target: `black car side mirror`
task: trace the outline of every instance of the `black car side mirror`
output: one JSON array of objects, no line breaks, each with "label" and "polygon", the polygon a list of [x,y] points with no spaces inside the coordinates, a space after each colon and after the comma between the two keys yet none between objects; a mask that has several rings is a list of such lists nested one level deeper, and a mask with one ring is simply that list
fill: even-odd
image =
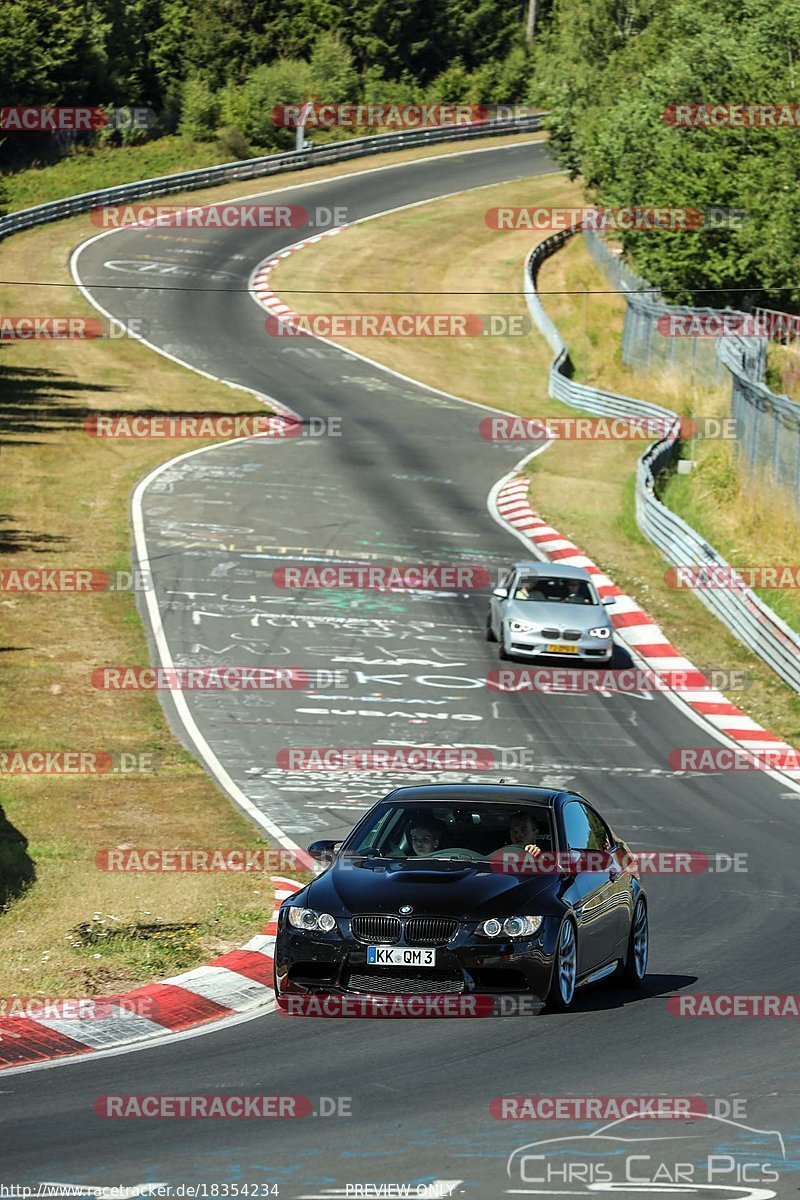
[{"label": "black car side mirror", "polygon": [[341,842],[326,840],[320,840],[311,843],[307,847],[307,853],[318,862],[325,864],[330,864],[336,858],[336,848],[341,845]]}]

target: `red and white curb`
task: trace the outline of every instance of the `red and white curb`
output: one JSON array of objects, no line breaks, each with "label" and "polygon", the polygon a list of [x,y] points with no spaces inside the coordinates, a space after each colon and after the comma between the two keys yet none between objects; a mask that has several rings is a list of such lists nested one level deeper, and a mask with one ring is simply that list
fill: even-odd
[{"label": "red and white curb", "polygon": [[[676,693],[685,704],[706,722],[726,737],[748,751],[767,750],[792,754],[795,749],[748,716],[716,689],[712,688],[704,674],[679,652],[649,615],[629,596],[624,593],[582,550],[539,517],[531,507],[528,497],[530,480],[515,473],[503,483],[496,496],[497,511],[505,523],[522,533],[535,548],[549,560],[584,568],[590,574],[601,597],[614,597],[611,620],[617,635],[646,667],[654,672],[686,672],[690,686]],[[781,769],[781,774],[800,780],[800,769]]]},{"label": "red and white curb", "polygon": [[320,242],[323,238],[330,237],[340,233],[346,226],[339,226],[302,240],[287,248],[258,266],[252,277],[250,287],[257,298],[270,314],[291,325],[300,315],[289,307],[272,289],[270,283],[270,276],[274,268],[301,248]]},{"label": "red and white curb", "polygon": [[[92,1013],[90,1004],[84,1016],[12,1015],[0,1019],[0,1069],[124,1046],[149,1040],[266,1005],[273,999],[273,957],[279,905],[303,885],[284,877],[275,877],[275,910],[266,928],[243,945],[194,970],[111,997],[99,997],[95,1002],[100,1014]],[[58,1012],[57,1002],[49,1005]]]}]

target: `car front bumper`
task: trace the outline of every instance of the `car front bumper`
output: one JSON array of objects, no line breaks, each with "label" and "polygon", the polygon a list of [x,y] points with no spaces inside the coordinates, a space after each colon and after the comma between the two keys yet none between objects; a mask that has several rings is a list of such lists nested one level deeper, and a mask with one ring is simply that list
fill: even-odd
[{"label": "car front bumper", "polygon": [[277,996],[325,994],[366,995],[445,995],[458,996],[481,995],[525,995],[545,999],[549,989],[559,925],[557,918],[545,918],[541,930],[531,939],[493,941],[461,935],[448,946],[437,946],[436,965],[432,968],[417,967],[375,966],[367,964],[367,945],[351,938],[339,937],[335,939],[295,931],[282,922],[275,945],[275,988]]},{"label": "car front bumper", "polygon": [[566,664],[571,661],[586,662],[590,661],[603,663],[611,660],[613,656],[613,636],[606,639],[583,637],[576,643],[564,643],[564,649],[548,650],[548,646],[556,643],[548,641],[539,635],[522,632],[516,632],[506,629],[506,644],[510,653],[531,658],[545,658],[551,660],[557,660]]}]

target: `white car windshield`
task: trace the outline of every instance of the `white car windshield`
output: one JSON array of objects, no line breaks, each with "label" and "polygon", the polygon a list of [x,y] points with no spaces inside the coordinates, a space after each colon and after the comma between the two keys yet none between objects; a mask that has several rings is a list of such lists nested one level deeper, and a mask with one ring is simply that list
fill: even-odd
[{"label": "white car windshield", "polygon": [[592,605],[596,604],[588,583],[582,580],[533,576],[523,577],[518,580],[513,596],[514,601]]}]

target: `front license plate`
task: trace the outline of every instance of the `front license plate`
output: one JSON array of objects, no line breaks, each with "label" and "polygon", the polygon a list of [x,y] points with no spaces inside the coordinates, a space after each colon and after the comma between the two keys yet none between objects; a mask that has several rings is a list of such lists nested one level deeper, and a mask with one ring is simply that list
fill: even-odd
[{"label": "front license plate", "polygon": [[432,948],[413,949],[409,948],[397,948],[378,946],[367,946],[367,963],[371,965],[431,967],[435,965],[436,951]]},{"label": "front license plate", "polygon": [[548,653],[578,654],[578,647],[574,645],[551,644],[547,644],[546,649]]}]

